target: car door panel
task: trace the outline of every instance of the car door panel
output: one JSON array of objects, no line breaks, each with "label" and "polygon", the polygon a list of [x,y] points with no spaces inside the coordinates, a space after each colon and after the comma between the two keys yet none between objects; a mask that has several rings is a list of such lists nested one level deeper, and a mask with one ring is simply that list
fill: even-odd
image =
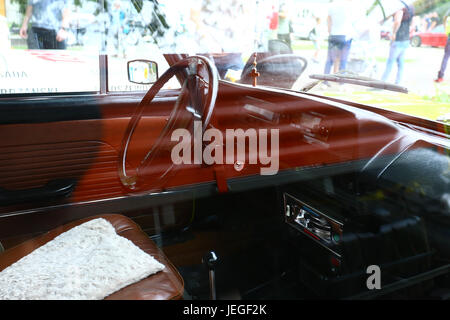
[{"label": "car door panel", "polygon": [[[124,195],[117,177],[117,169],[118,153],[126,127],[139,100],[120,98],[121,117],[104,118],[101,112],[115,107],[112,99],[78,97],[64,98],[50,98],[23,99],[29,103],[4,100],[0,101],[0,112],[1,116],[0,134],[2,138],[0,142],[0,188],[7,190],[24,191],[35,188],[41,188],[53,180],[74,179],[78,182],[69,198],[61,199],[64,203],[100,199],[108,195],[113,196]],[[145,141],[150,143],[157,137],[167,118],[173,99],[164,99],[161,103],[156,102],[156,111],[162,115],[145,116],[139,125],[140,130],[145,131]],[[33,112],[33,106],[38,109]]]},{"label": "car door panel", "polygon": [[[27,238],[50,229],[60,223],[105,212],[115,212],[132,215],[134,210],[148,211],[150,206],[142,203],[134,209],[127,204],[118,207],[116,203],[102,207],[92,205],[91,201],[98,200],[113,199],[127,195],[120,182],[117,172],[118,156],[123,137],[131,116],[145,93],[107,95],[21,98],[0,100],[0,199],[0,241],[7,247],[18,243]],[[133,166],[139,164],[142,153],[148,152],[147,147],[152,145],[165,124],[175,101],[172,93],[156,98],[151,108],[147,109],[137,129],[137,139],[133,139],[129,160]],[[15,194],[28,195],[33,192],[34,197],[22,197],[21,202],[1,201],[3,195],[10,200]],[[42,191],[37,195],[45,195],[44,191],[58,190],[57,196],[36,198],[36,191]],[[60,190],[66,181],[69,189]],[[91,203],[87,210],[81,203]]]},{"label": "car door panel", "polygon": [[71,178],[75,179],[88,169],[98,150],[98,138],[101,133],[100,122],[87,119],[88,125],[82,121],[74,121],[50,123],[4,125],[0,127],[0,133],[4,138],[0,143],[0,186],[6,189],[24,189],[40,187],[52,180]]}]

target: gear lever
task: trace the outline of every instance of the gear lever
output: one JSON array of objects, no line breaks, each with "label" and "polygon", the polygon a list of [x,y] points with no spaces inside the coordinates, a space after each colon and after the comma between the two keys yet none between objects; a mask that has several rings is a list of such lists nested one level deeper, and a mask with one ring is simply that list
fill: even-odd
[{"label": "gear lever", "polygon": [[215,268],[217,264],[218,260],[218,258],[215,252],[214,251],[210,251],[203,257],[202,261],[208,269],[209,273],[210,296],[211,301],[212,300],[217,300],[216,294],[215,273]]}]

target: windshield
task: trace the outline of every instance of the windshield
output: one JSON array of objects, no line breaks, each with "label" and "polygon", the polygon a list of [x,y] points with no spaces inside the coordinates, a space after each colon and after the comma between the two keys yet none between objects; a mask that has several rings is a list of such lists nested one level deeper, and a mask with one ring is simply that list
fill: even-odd
[{"label": "windshield", "polygon": [[[445,121],[450,118],[450,83],[445,71],[450,50],[448,44],[450,0],[421,1],[327,0],[264,0],[254,1],[232,0],[225,1],[197,0],[174,1],[170,0],[0,0],[0,95],[70,92],[99,92],[101,85],[100,78],[99,55],[108,55],[108,91],[146,91],[150,86],[132,84],[127,81],[126,62],[133,59],[149,59],[157,62],[160,76],[169,66],[164,54],[203,54],[214,60],[222,80],[251,85],[255,79],[252,75],[255,59],[259,76],[256,84],[300,91],[312,83],[311,75],[345,73],[397,85],[407,89],[408,94],[345,83],[336,83],[330,79],[310,88],[311,93],[336,97],[405,113],[433,120]],[[174,80],[166,88],[179,88],[179,84]]]},{"label": "windshield", "polygon": [[[402,86],[408,90],[408,94],[391,91],[376,89],[372,87],[326,81],[321,82],[311,88],[309,92],[362,103],[432,120],[447,121],[450,117],[450,85],[445,76],[446,63],[449,53],[447,42],[446,22],[450,7],[449,1],[437,1],[433,4],[425,5],[423,1],[410,1],[408,7],[401,3],[395,7],[395,1],[381,1],[379,6],[363,7],[368,9],[366,16],[362,20],[369,28],[358,36],[354,37],[348,46],[347,59],[345,68],[338,68],[334,64],[330,73],[345,73]],[[330,37],[323,42],[320,48],[318,56],[329,61],[325,55],[330,54]],[[312,67],[318,73],[327,73],[320,61],[309,69],[313,73]],[[364,27],[357,27],[356,31],[364,30]],[[305,86],[306,80],[299,86]],[[399,30],[394,36],[394,30]],[[397,9],[402,6],[401,10]]]}]

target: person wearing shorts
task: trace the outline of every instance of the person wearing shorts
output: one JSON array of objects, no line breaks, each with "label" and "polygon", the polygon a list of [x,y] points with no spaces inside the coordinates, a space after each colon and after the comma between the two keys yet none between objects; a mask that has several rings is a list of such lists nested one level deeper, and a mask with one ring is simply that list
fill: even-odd
[{"label": "person wearing shorts", "polygon": [[[20,36],[25,39],[27,39],[28,47],[30,49],[66,49],[67,29],[69,26],[69,19],[68,0],[28,0],[28,4],[20,32]],[[28,24],[31,19],[31,29],[28,33]]]},{"label": "person wearing shorts", "polygon": [[341,0],[332,4],[328,13],[328,29],[329,33],[328,46],[328,53],[325,68],[325,74],[331,73],[331,69],[334,65],[334,73],[346,70],[348,58],[350,51],[354,32],[354,21],[352,0]]}]

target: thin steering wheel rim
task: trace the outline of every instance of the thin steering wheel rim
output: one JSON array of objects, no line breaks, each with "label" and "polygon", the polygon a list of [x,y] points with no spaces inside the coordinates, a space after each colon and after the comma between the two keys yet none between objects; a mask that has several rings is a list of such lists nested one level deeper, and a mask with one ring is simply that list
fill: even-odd
[{"label": "thin steering wheel rim", "polygon": [[[147,167],[151,164],[152,160],[148,155],[155,155],[161,148],[160,144],[163,139],[176,120],[177,113],[180,109],[179,103],[185,98],[189,77],[196,76],[197,69],[201,62],[205,65],[208,76],[208,92],[206,95],[206,99],[203,104],[203,111],[201,116],[202,124],[202,131],[206,130],[212,117],[218,90],[218,72],[214,64],[208,58],[201,56],[190,56],[173,65],[156,81],[143,98],[131,118],[124,135],[119,153],[118,173],[123,186],[130,192],[137,191],[141,191],[144,187],[139,175],[140,169]],[[136,169],[134,175],[129,175],[126,168],[128,148],[135,130],[143,114],[144,109],[149,106],[157,94],[168,81],[179,72],[187,69],[194,74],[189,74],[183,85],[179,96],[166,124],[160,134],[155,143]],[[164,173],[165,177],[169,171],[173,171],[173,162]],[[147,188],[150,190],[155,187],[155,183],[148,183]],[[189,91],[189,95],[193,94]]]}]

